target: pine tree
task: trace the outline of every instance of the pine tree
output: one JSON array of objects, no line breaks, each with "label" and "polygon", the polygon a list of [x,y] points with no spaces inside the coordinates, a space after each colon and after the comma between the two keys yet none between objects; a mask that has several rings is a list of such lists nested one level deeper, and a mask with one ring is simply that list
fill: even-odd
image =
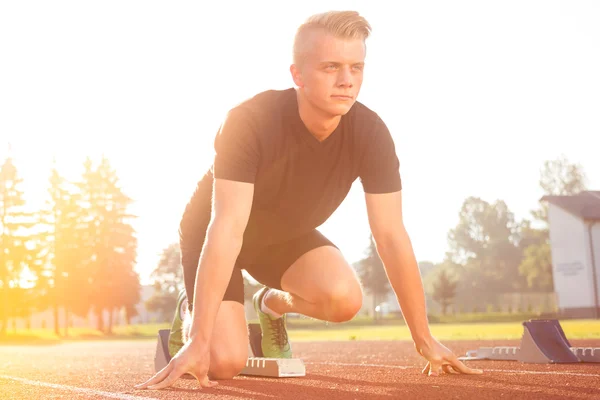
[{"label": "pine tree", "polygon": [[[90,251],[89,254],[82,255],[86,264],[86,275],[90,284],[88,302],[98,317],[96,329],[111,334],[114,312],[123,307],[131,312],[140,297],[140,287],[139,278],[134,269],[137,255],[137,239],[133,228],[130,223],[135,216],[128,213],[127,209],[132,201],[120,188],[117,175],[106,158],[102,158],[97,168],[94,168],[92,161],[88,158],[84,164],[84,172],[79,186],[81,193],[81,206],[85,211],[82,219],[85,234],[82,240]],[[109,314],[108,328],[105,330],[104,312]]]},{"label": "pine tree", "polygon": [[151,277],[154,281],[154,292],[151,297],[147,300],[145,305],[147,310],[151,312],[159,312],[161,316],[161,320],[166,321],[172,317],[173,310],[176,308],[177,297],[179,292],[182,288],[183,276],[183,270],[181,266],[181,251],[178,243],[173,243],[163,249],[159,262],[151,274]]},{"label": "pine tree", "polygon": [[442,314],[446,315],[448,307],[452,304],[454,299],[456,295],[457,283],[456,281],[451,280],[449,275],[445,269],[442,269],[439,273],[436,280],[433,284],[433,299],[440,304],[442,310]]},{"label": "pine tree", "polygon": [[30,308],[25,304],[26,300],[20,287],[21,274],[32,262],[35,256],[32,246],[34,238],[31,234],[31,228],[36,224],[33,220],[33,214],[25,210],[25,199],[24,192],[21,188],[23,180],[19,175],[16,167],[13,163],[12,158],[8,157],[0,168],[0,300],[0,334],[5,334],[8,318],[23,314],[23,307]]},{"label": "pine tree", "polygon": [[355,265],[362,284],[366,292],[372,296],[373,300],[373,311],[374,319],[377,319],[376,308],[380,301],[386,297],[391,290],[389,280],[382,261],[379,256],[373,237],[370,237],[369,247],[367,249],[365,258],[361,260]]},{"label": "pine tree", "polygon": [[[62,176],[54,166],[51,172],[49,180],[49,196],[45,209],[41,211],[42,217],[41,225],[46,227],[45,231],[44,252],[44,279],[39,281],[39,291],[44,293],[45,303],[53,307],[55,332],[60,335],[59,311],[62,307],[65,312],[64,319],[65,335],[68,336],[69,323],[72,305],[80,303],[79,296],[86,290],[86,285],[76,279],[82,267],[81,258],[84,247],[81,241],[83,235],[82,224],[82,210],[80,206],[80,196],[75,187]],[[79,314],[85,314],[87,309],[81,306]]]}]

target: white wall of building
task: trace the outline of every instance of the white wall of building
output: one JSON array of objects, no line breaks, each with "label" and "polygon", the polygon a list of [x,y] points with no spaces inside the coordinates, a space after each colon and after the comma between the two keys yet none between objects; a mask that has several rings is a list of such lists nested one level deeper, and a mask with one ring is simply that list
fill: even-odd
[{"label": "white wall of building", "polygon": [[[594,258],[596,270],[596,287],[598,291],[598,297],[600,302],[600,220],[592,226],[591,238],[592,238]],[[590,259],[590,265],[592,265],[591,254],[588,246],[588,252]],[[589,237],[588,242],[589,244]]]},{"label": "white wall of building", "polygon": [[587,227],[583,220],[550,203],[549,208],[550,236],[554,283],[555,292],[557,293],[558,305],[561,310],[567,310],[571,308],[594,308],[594,293],[588,231]]}]

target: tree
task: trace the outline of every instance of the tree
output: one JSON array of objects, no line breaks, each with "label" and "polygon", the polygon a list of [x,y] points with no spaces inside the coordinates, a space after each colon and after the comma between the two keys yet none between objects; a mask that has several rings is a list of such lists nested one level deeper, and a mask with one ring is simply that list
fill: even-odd
[{"label": "tree", "polygon": [[181,251],[178,243],[172,243],[163,250],[159,261],[156,267],[152,272],[150,276],[154,281],[159,283],[161,291],[164,292],[175,293],[175,296],[183,287],[183,269],[181,265]]},{"label": "tree", "polygon": [[154,284],[154,292],[152,296],[145,302],[145,308],[150,312],[158,312],[160,316],[159,317],[159,321],[164,322],[169,321],[175,311],[177,303],[177,293],[165,293],[161,291],[160,283],[156,282]]},{"label": "tree", "polygon": [[525,285],[524,280],[519,276],[518,267],[521,257],[518,246],[519,238],[519,230],[512,213],[504,201],[497,201],[491,204],[477,197],[469,197],[464,202],[459,215],[459,222],[456,227],[449,232],[448,237],[450,249],[447,255],[449,261],[464,267],[461,279],[471,284],[469,290],[492,295],[503,292],[517,290]]},{"label": "tree", "polygon": [[[519,269],[520,274],[526,279],[529,290],[552,291],[554,286],[553,281],[551,251],[549,240],[548,217],[548,205],[542,202],[539,209],[531,211],[533,218],[544,225],[538,229],[532,228],[531,222],[527,220],[523,221],[520,246],[523,256]],[[586,175],[581,165],[570,162],[565,156],[561,155],[557,159],[545,161],[540,173],[539,184],[545,195],[575,195],[586,189]]]},{"label": "tree", "polygon": [[525,220],[521,222],[520,231],[520,239],[519,246],[522,256],[519,268],[519,273],[526,281],[527,289],[537,291],[552,291],[553,287],[552,264],[551,259],[549,237],[547,229],[536,229],[531,226],[531,221]]},{"label": "tree", "polygon": [[34,311],[46,310],[47,306],[44,297],[44,283],[48,281],[45,272],[47,267],[48,249],[46,245],[47,235],[43,229],[42,216],[42,212],[36,211],[32,216],[35,228],[30,231],[28,243],[29,254],[26,267],[21,276],[20,282],[26,289],[26,301],[22,310],[22,318],[30,317]]},{"label": "tree", "polygon": [[[117,175],[107,159],[103,157],[95,169],[90,158],[85,160],[83,178],[78,184],[81,195],[81,207],[86,211],[82,216],[82,233],[81,242],[89,252],[82,255],[82,261],[85,265],[86,274],[89,284],[89,292],[86,299],[80,299],[89,309],[90,305],[97,316],[97,330],[111,334],[115,311],[122,307],[131,308],[131,302],[139,298],[139,281],[134,270],[136,259],[137,239],[130,222],[135,217],[126,211],[132,201],[120,188]],[[108,329],[105,329],[104,312],[109,314]]]},{"label": "tree", "polygon": [[[542,189],[545,195],[574,195],[586,190],[586,184],[587,178],[582,166],[578,164],[570,162],[564,154],[555,159],[545,161],[540,173],[539,185]],[[548,209],[546,204],[541,204],[540,209],[532,211],[534,218],[540,221],[547,223],[548,217],[547,213]]]},{"label": "tree", "polygon": [[[68,336],[69,321],[72,308],[72,304],[80,304],[81,295],[88,292],[87,283],[76,277],[82,274],[81,268],[83,268],[82,260],[86,251],[85,245],[82,241],[85,227],[82,221],[84,213],[80,205],[80,196],[74,185],[61,176],[57,169],[53,166],[49,178],[48,197],[44,207],[40,212],[40,227],[44,227],[44,237],[40,244],[44,249],[42,253],[43,263],[37,284],[37,291],[46,299],[45,303],[53,308],[55,333],[60,336],[59,310],[62,306],[65,312],[64,319],[65,336]],[[81,311],[86,312],[87,307]]]},{"label": "tree", "polygon": [[378,254],[375,243],[372,236],[370,236],[369,245],[366,250],[366,257],[354,264],[366,293],[370,294],[373,299],[373,303],[372,303],[374,319],[377,319],[376,307],[382,299],[386,298],[390,292],[391,288],[387,274],[384,267],[383,263]]},{"label": "tree", "polygon": [[540,185],[546,194],[559,195],[574,195],[586,190],[586,184],[587,178],[582,166],[579,164],[571,163],[565,155],[561,155],[557,159],[545,161],[541,172],[540,181]]},{"label": "tree", "polygon": [[[141,301],[141,287],[139,274],[132,269],[134,268],[124,268],[118,275],[115,281],[115,295],[109,303],[109,326],[107,330],[107,333],[111,334],[117,312],[123,309],[125,312],[126,324],[130,325],[130,319],[139,314],[135,306]],[[117,262],[114,266],[118,268],[119,263]]]},{"label": "tree", "polygon": [[427,261],[422,261],[418,263],[419,268],[422,278],[424,278],[435,268],[435,264],[433,262]]},{"label": "tree", "polygon": [[21,188],[23,180],[19,175],[15,166],[9,156],[0,168],[0,305],[0,335],[5,334],[9,317],[16,316],[18,311],[15,307],[18,303],[17,299],[11,298],[10,293],[23,293],[18,290],[12,290],[20,287],[22,273],[34,259],[35,253],[32,248],[34,238],[29,231],[36,224],[33,220],[33,214],[25,210],[25,203],[24,192]]},{"label": "tree", "polygon": [[550,244],[546,243],[528,246],[525,250],[523,260],[520,265],[519,268],[520,273],[526,278],[528,287],[535,290],[544,291],[553,291],[553,284],[552,265]]},{"label": "tree", "polygon": [[154,293],[147,301],[145,305],[147,310],[153,312],[160,312],[162,320],[168,320],[173,313],[176,307],[177,297],[180,291],[183,287],[183,269],[181,265],[181,251],[178,243],[172,243],[163,250],[159,261],[156,267],[151,273],[151,277],[154,281]]},{"label": "tree", "polygon": [[134,229],[126,220],[133,217],[127,213],[126,209],[130,201],[128,197],[119,192],[119,196],[114,197],[111,212],[109,213],[111,222],[109,251],[112,252],[110,259],[110,268],[113,272],[112,278],[115,295],[108,300],[108,308],[110,317],[109,322],[108,333],[112,333],[112,329],[114,322],[116,313],[123,308],[129,311],[128,315],[131,316],[135,314],[135,305],[138,304],[141,298],[141,286],[139,276],[135,269],[137,254],[137,240]]},{"label": "tree", "polygon": [[549,238],[547,229],[537,229],[532,226],[532,221],[525,219],[520,222],[518,229],[519,233],[519,246],[523,254],[526,248],[532,245],[539,245],[547,243]]},{"label": "tree", "polygon": [[452,304],[455,297],[456,296],[457,282],[451,279],[446,269],[442,269],[437,276],[437,280],[433,284],[433,299],[440,304],[442,310],[442,314],[446,315],[448,307]]}]

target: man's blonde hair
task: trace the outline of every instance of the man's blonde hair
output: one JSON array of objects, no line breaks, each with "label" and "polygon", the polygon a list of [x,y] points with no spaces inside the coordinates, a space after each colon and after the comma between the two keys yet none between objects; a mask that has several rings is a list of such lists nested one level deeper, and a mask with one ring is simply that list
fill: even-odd
[{"label": "man's blonde hair", "polygon": [[300,65],[307,50],[307,43],[308,34],[315,30],[322,30],[338,38],[347,39],[360,39],[364,41],[369,37],[371,31],[371,27],[367,20],[355,11],[331,11],[323,13],[316,14],[309,17],[298,29],[295,36],[293,51],[293,58],[294,64]]}]

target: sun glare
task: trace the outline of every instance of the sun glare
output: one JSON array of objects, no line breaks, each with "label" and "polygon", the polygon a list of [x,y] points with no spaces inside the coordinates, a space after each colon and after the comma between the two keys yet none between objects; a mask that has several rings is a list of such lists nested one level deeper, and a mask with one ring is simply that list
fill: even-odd
[{"label": "sun glare", "polygon": [[21,273],[18,286],[23,289],[30,289],[34,287],[35,287],[36,283],[35,284],[37,276],[27,267],[25,267]]}]

